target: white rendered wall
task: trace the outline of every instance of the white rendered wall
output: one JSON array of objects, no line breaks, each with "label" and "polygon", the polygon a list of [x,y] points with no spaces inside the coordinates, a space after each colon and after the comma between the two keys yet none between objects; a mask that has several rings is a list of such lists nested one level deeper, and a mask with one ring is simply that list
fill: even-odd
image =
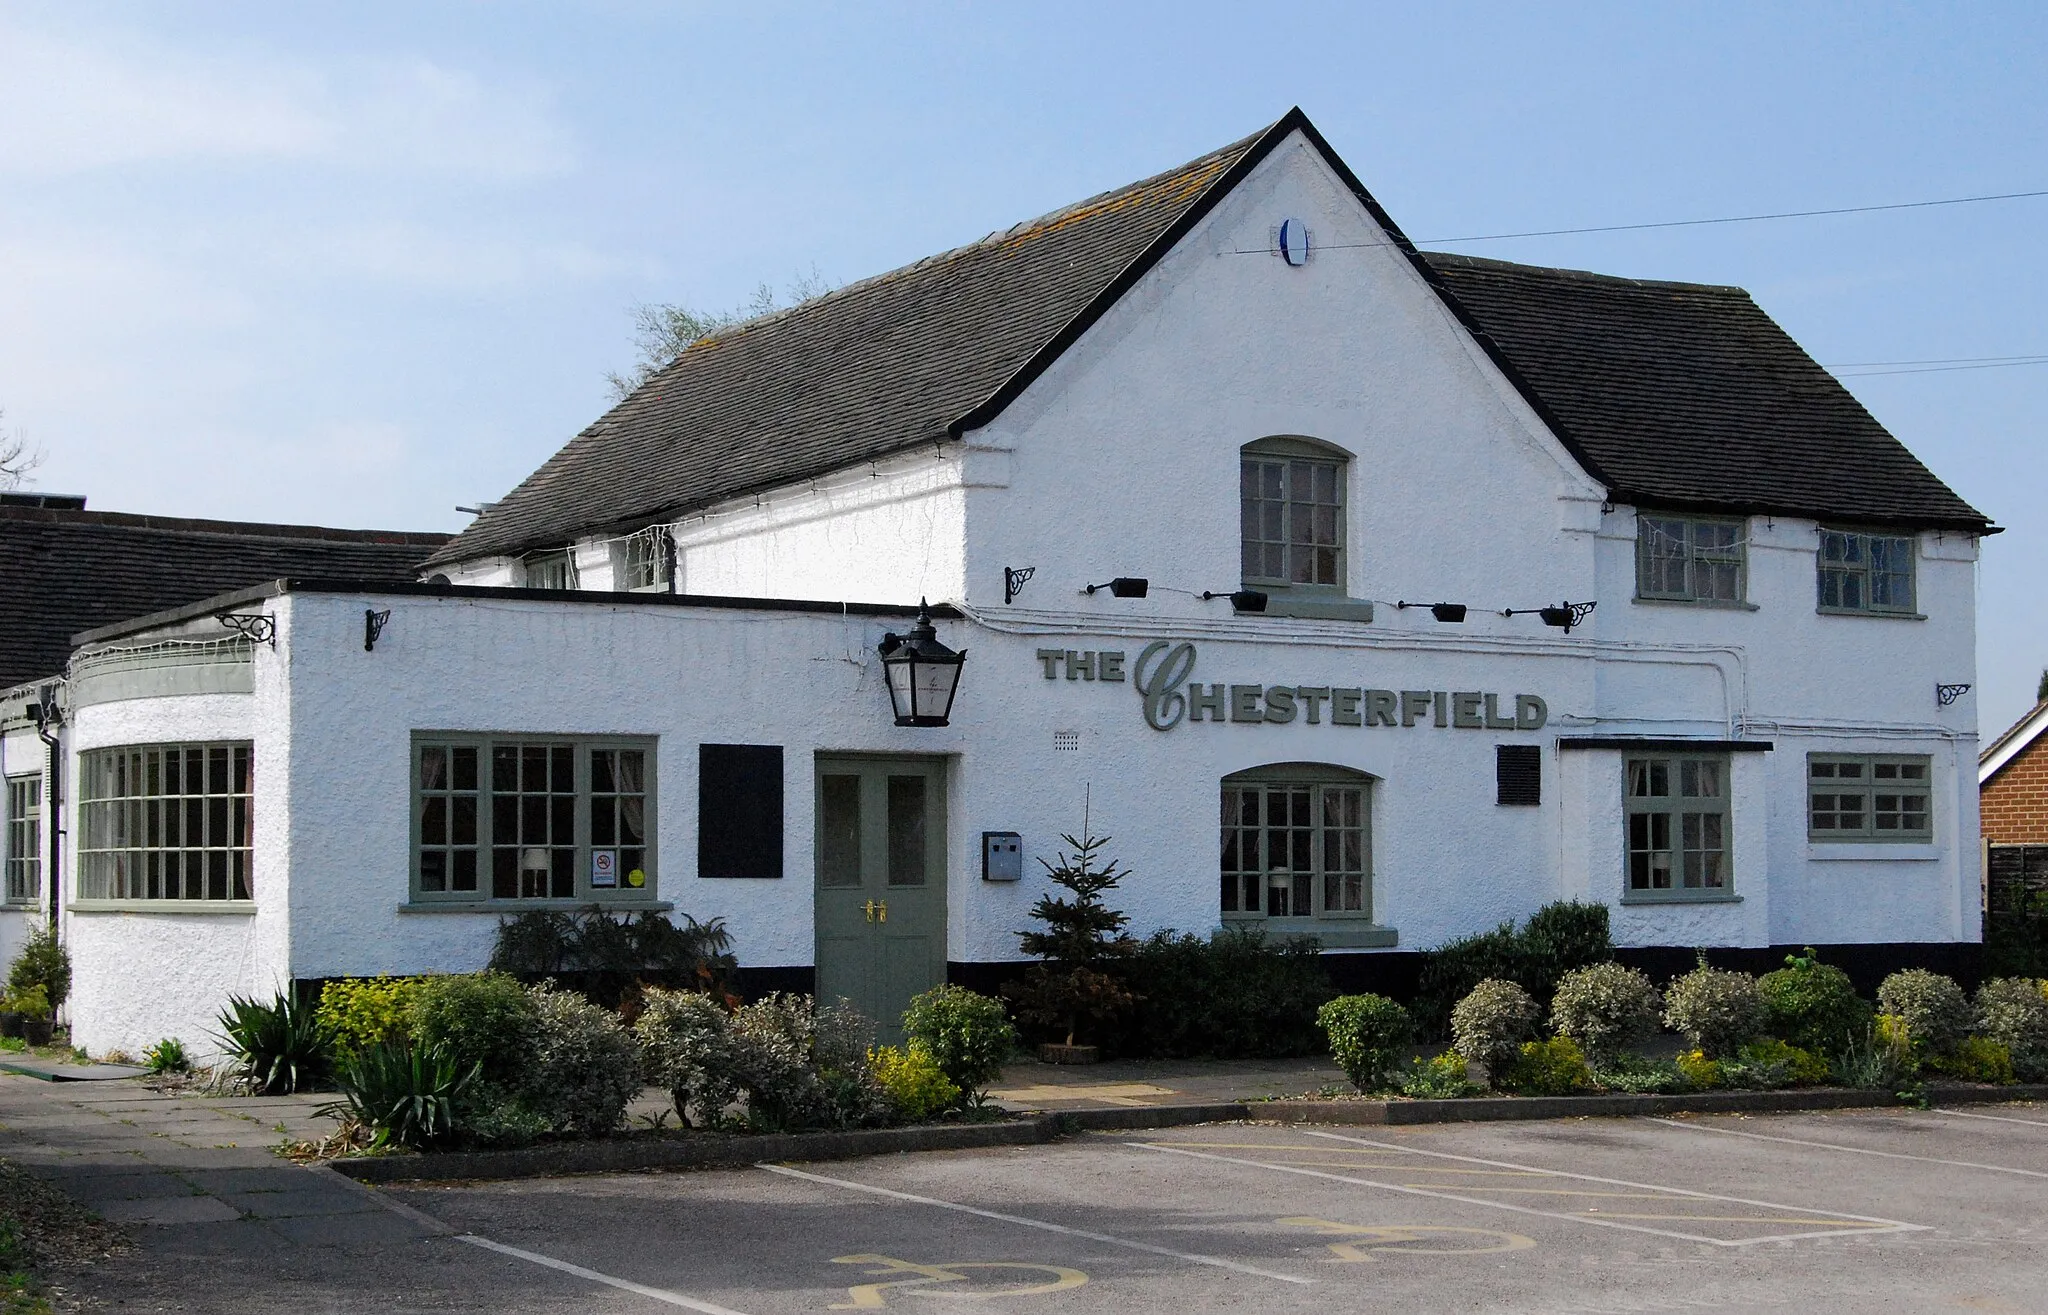
[{"label": "white rendered wall", "polygon": [[[291,752],[291,729],[285,714],[283,665],[278,655],[291,643],[288,617],[274,603],[268,610],[279,617],[278,650],[259,645],[255,651],[255,693],[202,695],[114,701],[74,709],[66,746],[66,935],[72,952],[74,980],[70,1009],[74,1044],[97,1056],[117,1049],[136,1056],[159,1039],[176,1037],[197,1057],[217,1052],[218,1016],[230,993],[268,1000],[289,983],[288,854],[292,802],[285,768]],[[252,742],[253,911],[155,911],[87,912],[69,908],[76,895],[77,790],[79,754],[93,749],[129,745],[235,740]]]}]

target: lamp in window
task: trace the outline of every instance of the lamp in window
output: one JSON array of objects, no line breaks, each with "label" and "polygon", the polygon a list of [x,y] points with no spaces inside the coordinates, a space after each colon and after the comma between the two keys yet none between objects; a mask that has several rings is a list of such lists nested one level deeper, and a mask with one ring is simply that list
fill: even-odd
[{"label": "lamp in window", "polygon": [[946,727],[965,655],[939,642],[922,598],[915,626],[906,634],[887,633],[878,648],[897,726]]}]

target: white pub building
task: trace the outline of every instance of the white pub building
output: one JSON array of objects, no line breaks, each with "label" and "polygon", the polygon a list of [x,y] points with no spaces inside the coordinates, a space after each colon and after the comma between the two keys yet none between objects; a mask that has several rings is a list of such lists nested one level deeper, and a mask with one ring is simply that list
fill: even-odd
[{"label": "white pub building", "polygon": [[74,1041],[97,1054],[175,1036],[202,1047],[224,998],[334,977],[479,968],[502,915],[532,908],[668,909],[727,922],[750,983],[847,996],[883,1019],[935,981],[986,982],[1010,961],[1061,835],[1089,825],[1133,871],[1119,895],[1138,932],[1243,923],[1320,940],[1340,984],[1394,980],[1419,951],[1567,898],[1609,905],[1617,943],[1642,952],[1815,945],[1872,962],[1940,961],[1979,939],[1973,588],[1979,540],[1996,529],[1925,468],[1738,288],[1628,279],[1418,251],[1301,113],[1187,165],[701,341],[584,431],[401,584],[293,578],[79,635],[68,674],[1,703],[6,773],[48,772],[38,725],[62,742],[40,838],[58,898],[15,898],[14,923],[54,905],[75,959]]}]

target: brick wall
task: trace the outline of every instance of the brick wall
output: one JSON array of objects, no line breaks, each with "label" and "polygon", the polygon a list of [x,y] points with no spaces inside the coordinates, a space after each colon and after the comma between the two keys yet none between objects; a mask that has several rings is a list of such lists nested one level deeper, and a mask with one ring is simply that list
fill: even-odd
[{"label": "brick wall", "polygon": [[2044,734],[2011,760],[1979,790],[1983,839],[1994,844],[2048,844],[2048,734]]}]

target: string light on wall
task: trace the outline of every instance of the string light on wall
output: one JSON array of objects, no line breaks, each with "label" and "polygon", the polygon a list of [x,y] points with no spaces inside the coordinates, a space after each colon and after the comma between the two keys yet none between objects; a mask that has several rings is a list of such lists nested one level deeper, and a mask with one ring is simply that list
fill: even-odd
[{"label": "string light on wall", "polygon": [[1413,608],[1428,608],[1437,622],[1444,623],[1461,623],[1465,621],[1468,610],[1468,605],[1444,602],[1430,603],[1411,602],[1397,600],[1395,604],[1397,610],[1405,610]]},{"label": "string light on wall", "polygon": [[1566,601],[1558,605],[1535,608],[1503,609],[1501,615],[1505,617],[1535,613],[1545,625],[1561,629],[1567,633],[1582,623],[1597,606],[1597,602],[1573,603]]},{"label": "string light on wall", "polygon": [[1228,598],[1235,611],[1243,613],[1262,613],[1266,611],[1269,599],[1268,594],[1260,590],[1241,589],[1236,591],[1205,591],[1197,596],[1204,602],[1219,598]]},{"label": "string light on wall", "polygon": [[1092,596],[1100,590],[1106,589],[1116,598],[1146,598],[1149,590],[1149,579],[1140,577],[1117,577],[1102,585],[1092,584],[1087,585],[1082,592],[1087,595]]}]

